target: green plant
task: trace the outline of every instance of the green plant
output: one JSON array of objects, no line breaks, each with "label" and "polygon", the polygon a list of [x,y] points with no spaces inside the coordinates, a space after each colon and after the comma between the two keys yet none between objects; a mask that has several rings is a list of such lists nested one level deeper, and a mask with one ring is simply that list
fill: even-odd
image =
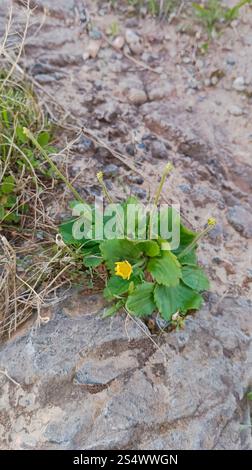
[{"label": "green plant", "polygon": [[108,34],[113,37],[117,36],[119,34],[119,30],[120,30],[118,22],[114,20],[110,25],[108,28]]},{"label": "green plant", "polygon": [[[127,3],[132,6],[136,8],[136,10],[140,10],[144,5],[146,7],[149,14],[156,17],[157,16],[167,17],[171,14],[173,10],[181,4],[181,0],[127,0]],[[114,0],[112,2],[112,6],[115,7],[117,2]]]},{"label": "green plant", "polygon": [[55,153],[56,149],[52,146],[51,127],[46,121],[38,105],[32,90],[27,85],[20,81],[7,78],[6,72],[0,72],[0,79],[0,193],[0,225],[12,224],[16,224],[25,217],[30,205],[34,206],[34,200],[43,189],[46,180],[52,181],[52,170],[40,152],[23,131],[24,127],[29,127],[35,135],[38,143],[43,151],[44,155]]},{"label": "green plant", "polygon": [[[190,230],[181,223],[179,227],[180,235],[180,244],[176,250],[170,251],[170,240],[166,240],[159,237],[152,239],[150,235],[152,227],[152,211],[147,216],[146,239],[135,240],[131,238],[124,227],[121,238],[94,240],[94,228],[93,217],[91,228],[93,239],[82,239],[78,240],[73,235],[73,228],[76,223],[83,224],[83,219],[75,217],[61,224],[60,231],[63,241],[83,263],[83,269],[89,270],[93,280],[101,278],[105,284],[104,297],[110,303],[103,316],[112,316],[122,307],[131,315],[144,318],[158,312],[165,320],[173,325],[182,326],[186,312],[199,309],[203,300],[201,292],[209,288],[208,279],[197,261],[196,249],[199,241],[215,224],[215,219],[209,219],[207,227],[199,233]],[[132,197],[119,204],[127,228],[128,206],[137,203],[137,199]],[[158,187],[154,199],[154,207],[157,207],[165,177],[171,169],[171,165],[167,164],[164,174]],[[172,220],[178,220],[178,215],[174,209],[168,208],[168,225],[170,226]],[[103,188],[105,195],[111,200],[103,180],[102,174],[98,173],[98,178]],[[103,228],[109,220],[109,216],[103,216],[102,224]],[[158,221],[160,225],[160,214]]]},{"label": "green plant", "polygon": [[230,8],[222,4],[221,0],[207,0],[204,4],[200,4],[196,2],[193,2],[192,5],[194,11],[197,17],[201,22],[206,29],[209,36],[212,36],[221,25],[226,25],[233,21],[234,19],[238,17],[240,9],[247,4],[251,4],[251,0],[242,0],[237,3],[234,7]]}]

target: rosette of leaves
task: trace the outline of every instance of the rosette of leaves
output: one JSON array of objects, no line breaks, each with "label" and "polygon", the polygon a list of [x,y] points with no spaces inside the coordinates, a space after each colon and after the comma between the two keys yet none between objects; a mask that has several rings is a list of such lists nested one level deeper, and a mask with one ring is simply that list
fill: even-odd
[{"label": "rosette of leaves", "polygon": [[[101,265],[105,266],[108,274],[105,288],[103,292],[106,300],[110,303],[103,316],[111,316],[118,312],[123,306],[131,315],[138,317],[147,317],[157,312],[168,322],[172,321],[172,316],[177,312],[184,316],[188,311],[200,309],[203,299],[201,293],[209,288],[209,283],[207,277],[198,263],[196,253],[196,244],[199,234],[186,228],[183,224],[180,224],[180,245],[176,251],[172,251],[163,249],[169,241],[160,239],[152,240],[113,239],[107,240],[75,240],[72,235],[72,228],[75,218],[61,225],[60,232],[65,243],[78,251],[78,255],[82,257],[84,266],[95,271]],[[115,274],[115,263],[126,261],[132,266],[132,274],[128,280]],[[123,205],[126,209],[127,203],[133,202],[128,200]]]}]

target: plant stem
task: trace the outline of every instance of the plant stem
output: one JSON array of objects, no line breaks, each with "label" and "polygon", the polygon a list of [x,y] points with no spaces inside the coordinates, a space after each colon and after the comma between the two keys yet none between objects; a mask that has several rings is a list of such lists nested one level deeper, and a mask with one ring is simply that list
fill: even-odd
[{"label": "plant stem", "polygon": [[199,240],[205,236],[209,231],[211,231],[214,226],[215,225],[208,225],[204,230],[197,235],[196,236],[192,242],[176,257],[179,259],[187,254],[192,250]]},{"label": "plant stem", "polygon": [[162,175],[160,183],[156,192],[155,198],[154,201],[154,205],[157,206],[160,196],[165,180],[168,174],[172,169],[173,168],[171,163],[168,163],[165,167]]},{"label": "plant stem", "polygon": [[72,193],[77,200],[83,203],[85,202],[78,192],[72,185],[65,176],[58,168],[56,165],[48,155],[47,153],[41,146],[37,140],[29,129],[24,127],[23,130],[24,134],[31,140],[34,145],[41,153],[45,159],[49,164],[53,170],[61,180],[65,183],[67,187]]}]

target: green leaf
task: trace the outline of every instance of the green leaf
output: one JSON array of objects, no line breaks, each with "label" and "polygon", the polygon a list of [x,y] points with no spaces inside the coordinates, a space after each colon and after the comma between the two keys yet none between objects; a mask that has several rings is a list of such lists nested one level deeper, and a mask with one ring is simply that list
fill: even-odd
[{"label": "green leaf", "polygon": [[182,265],[188,265],[186,264],[193,265],[197,265],[197,258],[196,251],[197,250],[193,249],[191,251],[184,255],[180,257],[180,261]]},{"label": "green leaf", "polygon": [[102,264],[103,260],[102,257],[96,256],[92,255],[94,256],[90,256],[84,257],[83,262],[84,266],[86,267],[90,267],[92,268],[97,267]]},{"label": "green leaf", "polygon": [[124,302],[121,300],[111,306],[106,308],[103,313],[102,318],[105,318],[110,317],[116,314],[119,309],[123,306]]},{"label": "green leaf", "polygon": [[41,131],[37,139],[37,140],[40,146],[43,148],[47,146],[50,140],[50,134],[48,132],[44,131],[42,133]]},{"label": "green leaf", "polygon": [[197,233],[189,229],[182,224],[181,223],[180,230],[180,242],[179,251],[181,251],[185,248],[194,240],[197,235]]},{"label": "green leaf", "polygon": [[3,206],[1,204],[0,207],[0,221],[4,218],[5,214],[5,210]]},{"label": "green leaf", "polygon": [[197,309],[201,306],[202,298],[199,294],[183,284],[181,283],[174,287],[169,287],[161,285],[156,285],[154,292],[154,299],[158,309],[162,316],[165,320],[170,321],[172,317],[172,315],[178,311],[183,312],[192,309]]},{"label": "green leaf", "polygon": [[[67,244],[76,244],[77,240],[73,237],[72,231],[73,229],[73,225],[76,220],[77,219],[72,219],[62,223],[59,227],[59,233],[60,233],[62,237],[64,242]],[[80,241],[79,244],[80,246]]]},{"label": "green leaf", "polygon": [[27,137],[23,132],[23,127],[21,126],[17,126],[16,129],[16,135],[18,139],[20,142],[21,143],[25,143],[27,141]]},{"label": "green leaf", "polygon": [[159,246],[157,242],[152,240],[145,240],[147,241],[142,241],[138,243],[137,242],[137,247],[139,247],[141,251],[143,251],[145,255],[149,256],[150,257],[154,257],[160,254],[160,250]]},{"label": "green leaf", "polygon": [[250,400],[252,400],[252,391],[247,393],[247,398]]},{"label": "green leaf", "polygon": [[152,314],[156,307],[154,301],[153,294],[154,284],[145,282],[145,283],[138,285],[133,292],[133,293],[129,295],[126,304],[126,308],[129,312],[134,314],[140,317],[148,316]]},{"label": "green leaf", "polygon": [[207,277],[201,268],[197,266],[193,266],[187,265],[182,267],[182,279],[184,283],[185,284],[191,288],[199,292],[202,291],[209,289],[209,281]]},{"label": "green leaf", "polygon": [[181,278],[181,271],[180,264],[175,255],[169,251],[163,251],[160,257],[154,258],[149,261],[147,266],[147,270],[151,273],[154,279],[160,284],[168,286],[174,286],[179,283],[179,279]]},{"label": "green leaf", "polygon": [[10,175],[4,178],[3,179],[0,189],[3,194],[7,194],[12,193],[15,187],[15,180],[13,176]]},{"label": "green leaf", "polygon": [[103,292],[104,293],[104,297],[108,299],[112,299],[114,296],[118,296],[123,294],[128,291],[131,281],[132,280],[125,280],[122,278],[118,276],[111,276],[111,277],[108,282],[106,287]]},{"label": "green leaf", "polygon": [[107,266],[110,270],[114,270],[115,262],[120,261],[127,260],[130,264],[134,264],[140,256],[141,251],[137,244],[131,241],[124,239],[114,239],[112,240],[107,240],[103,241],[100,245],[100,249],[105,261]]}]

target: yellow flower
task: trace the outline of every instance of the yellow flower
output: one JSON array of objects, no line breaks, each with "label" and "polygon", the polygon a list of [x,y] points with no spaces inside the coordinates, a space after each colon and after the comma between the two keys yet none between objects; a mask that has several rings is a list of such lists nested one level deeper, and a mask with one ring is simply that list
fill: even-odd
[{"label": "yellow flower", "polygon": [[124,261],[115,263],[115,273],[116,275],[128,280],[129,280],[130,277],[133,271],[131,264],[126,260]]},{"label": "yellow flower", "polygon": [[216,224],[216,219],[212,217],[208,219],[208,226],[215,226]]}]

